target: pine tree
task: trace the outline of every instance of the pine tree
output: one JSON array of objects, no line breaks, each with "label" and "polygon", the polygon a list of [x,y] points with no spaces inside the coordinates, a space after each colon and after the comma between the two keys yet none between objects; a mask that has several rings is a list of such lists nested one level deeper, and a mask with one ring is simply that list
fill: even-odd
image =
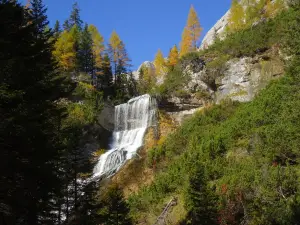
[{"label": "pine tree", "polygon": [[92,75],[92,80],[95,81],[95,75],[94,71],[95,65],[95,61],[93,53],[93,41],[91,35],[91,34],[88,29],[88,25],[86,24],[81,35],[81,38],[79,46],[79,50],[78,54],[79,60],[80,65],[79,66],[80,71],[90,75],[91,77]]},{"label": "pine tree", "polygon": [[1,16],[0,25],[1,29],[0,38],[0,93],[1,122],[0,137],[1,160],[0,167],[0,209],[1,223],[8,224],[21,224],[25,225],[48,224],[54,223],[51,213],[54,208],[52,200],[60,192],[61,184],[58,176],[59,172],[56,161],[60,157],[61,147],[59,129],[63,111],[55,103],[64,93],[61,85],[63,82],[55,71],[56,65],[52,60],[52,43],[44,33],[47,22],[43,13],[43,7],[30,10],[24,8],[15,1],[0,1]]},{"label": "pine tree", "polygon": [[55,39],[59,39],[58,38],[61,33],[61,30],[59,21],[57,20],[54,26],[53,31],[55,38]]},{"label": "pine tree", "polygon": [[70,22],[69,24],[69,20],[66,20],[63,25],[64,32],[65,31],[70,31],[71,27]]},{"label": "pine tree", "polygon": [[217,218],[217,213],[216,211],[217,207],[216,198],[214,195],[213,191],[208,188],[207,184],[207,180],[203,165],[197,164],[190,174],[189,180],[189,184],[187,188],[185,196],[185,200],[186,208],[188,211],[189,224],[193,224],[198,225],[198,224],[205,225],[211,225],[218,224],[216,220]]},{"label": "pine tree", "polygon": [[242,29],[244,26],[244,19],[245,21],[244,14],[244,9],[242,5],[240,4],[238,0],[232,0],[232,3],[228,20],[228,27],[230,32],[233,32]]},{"label": "pine tree", "polygon": [[81,19],[80,14],[80,10],[77,2],[76,1],[73,5],[71,14],[69,19],[69,23],[70,27],[72,27],[76,25],[77,27],[80,31],[82,30],[82,26],[83,22]]},{"label": "pine tree", "polygon": [[49,23],[47,19],[46,12],[47,10],[43,4],[42,0],[31,0],[31,6],[29,12],[31,13],[31,17],[33,18],[35,26],[38,31],[38,33],[45,33],[45,29],[48,25]]},{"label": "pine tree", "polygon": [[178,62],[179,58],[179,54],[178,49],[176,45],[174,45],[174,46],[170,51],[168,58],[168,64],[170,67],[174,67]]},{"label": "pine tree", "polygon": [[120,188],[116,186],[111,186],[105,195],[102,203],[103,207],[100,211],[100,215],[102,216],[103,221],[105,225],[128,225],[132,224],[132,222],[129,216],[129,208],[123,197],[123,194]]},{"label": "pine tree", "polygon": [[102,73],[100,77],[100,81],[98,84],[98,88],[100,88],[104,93],[104,97],[105,99],[109,96],[113,95],[113,87],[112,89],[113,81],[113,77],[111,65],[110,58],[108,54],[105,54],[103,58],[102,69]]},{"label": "pine tree", "polygon": [[154,62],[155,67],[156,71],[156,75],[159,76],[164,75],[166,72],[165,60],[163,54],[161,50],[159,49],[155,57]]},{"label": "pine tree", "polygon": [[78,224],[83,225],[89,225],[102,224],[103,219],[101,217],[98,213],[99,209],[102,208],[101,202],[98,199],[97,192],[98,186],[96,182],[92,182],[85,186],[83,191],[84,193],[83,199],[81,201],[81,206],[79,210],[79,213]]}]

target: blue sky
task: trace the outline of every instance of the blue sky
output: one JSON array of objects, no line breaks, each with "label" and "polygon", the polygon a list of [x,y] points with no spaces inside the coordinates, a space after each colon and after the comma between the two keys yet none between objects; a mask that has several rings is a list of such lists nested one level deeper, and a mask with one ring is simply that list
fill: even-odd
[{"label": "blue sky", "polygon": [[[170,49],[175,44],[179,44],[181,39],[181,35],[186,22],[190,6],[193,4],[200,18],[201,25],[204,29],[201,38],[230,7],[231,0],[138,0],[77,0],[81,10],[81,14],[82,20],[88,23],[97,26],[100,32],[104,37],[106,41],[109,39],[111,32],[115,29],[125,44],[133,65],[132,69],[136,69],[141,63],[147,60],[152,61],[159,47],[163,52],[166,57]],[[69,15],[75,0],[43,0],[48,9],[48,16],[52,27],[57,19],[62,23]]]}]

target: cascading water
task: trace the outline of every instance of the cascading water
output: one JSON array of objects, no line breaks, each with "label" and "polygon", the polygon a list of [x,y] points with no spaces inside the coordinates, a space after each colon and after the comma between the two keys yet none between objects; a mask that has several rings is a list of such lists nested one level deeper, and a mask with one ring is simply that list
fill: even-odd
[{"label": "cascading water", "polygon": [[133,157],[138,149],[142,146],[145,133],[148,127],[152,126],[156,121],[156,107],[157,109],[156,100],[147,94],[132,99],[127,102],[129,103],[122,104],[115,107],[115,128],[113,134],[113,138],[112,149],[108,151],[104,154],[100,156],[97,164],[94,169],[94,173],[93,177],[98,177],[103,175],[108,176],[112,174],[120,168],[125,162]]}]

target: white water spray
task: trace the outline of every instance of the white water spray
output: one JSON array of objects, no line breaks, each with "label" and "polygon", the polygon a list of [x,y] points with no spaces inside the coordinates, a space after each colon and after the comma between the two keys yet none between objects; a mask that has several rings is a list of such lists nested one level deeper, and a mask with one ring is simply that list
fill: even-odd
[{"label": "white water spray", "polygon": [[113,138],[112,149],[101,155],[96,166],[95,167],[93,173],[94,173],[93,177],[98,177],[103,175],[108,176],[112,174],[116,171],[128,160],[132,158],[140,147],[142,146],[145,133],[148,127],[154,125],[156,117],[156,111],[157,105],[155,100],[150,95],[146,94],[132,99],[127,103],[119,105],[115,107],[115,128],[113,134]]}]

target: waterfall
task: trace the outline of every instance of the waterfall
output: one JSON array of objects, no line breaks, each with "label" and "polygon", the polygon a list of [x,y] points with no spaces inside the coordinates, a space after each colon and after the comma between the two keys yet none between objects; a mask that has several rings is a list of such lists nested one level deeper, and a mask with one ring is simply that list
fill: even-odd
[{"label": "waterfall", "polygon": [[150,95],[146,94],[132,99],[127,102],[127,103],[119,105],[115,107],[115,116],[114,114],[115,128],[113,134],[113,140],[112,144],[111,149],[102,155],[100,157],[97,164],[94,169],[93,173],[94,173],[93,177],[98,177],[103,175],[108,176],[112,174],[116,171],[128,160],[132,158],[140,147],[142,146],[145,133],[148,127],[152,126],[156,121],[156,111],[157,105],[155,100]]}]

